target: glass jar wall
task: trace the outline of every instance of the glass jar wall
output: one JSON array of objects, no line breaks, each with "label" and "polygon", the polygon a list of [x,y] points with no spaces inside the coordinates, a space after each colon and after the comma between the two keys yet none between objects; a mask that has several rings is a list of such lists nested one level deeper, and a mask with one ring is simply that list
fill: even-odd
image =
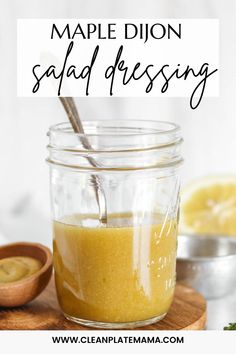
[{"label": "glass jar wall", "polygon": [[63,312],[68,319],[89,326],[105,328],[125,328],[141,326],[155,322],[163,318],[169,309],[173,298],[175,283],[176,245],[179,199],[179,167],[182,161],[180,151],[181,139],[179,127],[171,123],[151,121],[110,121],[92,121],[84,123],[85,135],[75,134],[69,124],[64,123],[51,127],[49,134],[49,156],[54,239],[53,243],[55,276],[58,299]]}]

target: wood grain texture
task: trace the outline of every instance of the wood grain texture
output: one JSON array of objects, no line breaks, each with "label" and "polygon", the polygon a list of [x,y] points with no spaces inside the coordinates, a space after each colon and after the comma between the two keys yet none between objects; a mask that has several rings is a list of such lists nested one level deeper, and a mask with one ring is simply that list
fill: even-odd
[{"label": "wood grain texture", "polygon": [[[21,307],[9,309],[0,308],[0,330],[83,330],[96,330],[94,329],[81,326],[65,319],[63,315],[60,311],[56,296],[54,282],[52,279],[50,283],[42,294],[36,299],[27,305]],[[177,284],[173,303],[169,312],[163,320],[155,324],[136,329],[149,330],[199,330],[205,328],[206,318],[206,303],[203,297],[192,289],[181,284]]]}]

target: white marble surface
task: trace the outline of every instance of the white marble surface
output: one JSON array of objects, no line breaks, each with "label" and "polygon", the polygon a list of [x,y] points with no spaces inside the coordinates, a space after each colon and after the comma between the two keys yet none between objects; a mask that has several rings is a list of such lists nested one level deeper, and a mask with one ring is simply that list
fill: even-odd
[{"label": "white marble surface", "polygon": [[236,288],[235,291],[227,296],[221,298],[209,300],[207,302],[207,314],[208,318],[207,323],[207,329],[210,330],[222,330],[225,325],[226,327],[228,323],[232,322],[236,322]]}]

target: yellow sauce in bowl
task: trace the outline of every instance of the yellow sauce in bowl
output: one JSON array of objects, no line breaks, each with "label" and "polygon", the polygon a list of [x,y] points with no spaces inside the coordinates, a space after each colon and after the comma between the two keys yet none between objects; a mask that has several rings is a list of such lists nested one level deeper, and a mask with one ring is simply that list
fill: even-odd
[{"label": "yellow sauce in bowl", "polygon": [[37,272],[42,266],[42,263],[38,260],[34,258],[30,257],[21,256],[18,256],[14,257],[9,257],[1,259],[0,260],[0,284],[3,283],[9,283],[21,280],[26,278]]}]

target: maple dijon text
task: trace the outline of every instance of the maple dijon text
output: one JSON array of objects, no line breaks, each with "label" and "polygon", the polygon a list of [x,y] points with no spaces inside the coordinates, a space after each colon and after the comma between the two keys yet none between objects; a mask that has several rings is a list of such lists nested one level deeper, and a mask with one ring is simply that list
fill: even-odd
[{"label": "maple dijon text", "polygon": [[[32,67],[33,81],[32,93],[37,93],[45,80],[53,80],[58,96],[63,95],[63,89],[74,80],[79,80],[82,84],[76,93],[77,96],[94,95],[99,84],[103,91],[103,95],[116,96],[125,96],[125,90],[134,89],[138,86],[145,97],[155,95],[159,92],[163,94],[172,90],[177,81],[185,81],[180,84],[188,85],[191,81],[190,92],[190,106],[193,110],[198,107],[204,94],[207,82],[212,75],[219,70],[213,67],[206,61],[193,65],[187,64],[185,60],[182,64],[170,57],[170,63],[160,62],[160,54],[158,50],[158,40],[165,40],[176,45],[181,41],[183,35],[181,23],[174,23],[173,25],[157,23],[125,23],[120,27],[116,37],[116,23],[96,24],[83,22],[72,27],[67,24],[60,27],[53,23],[50,29],[50,40],[59,41],[62,49],[59,60],[55,61],[53,55],[47,64],[37,63]],[[91,40],[91,46],[86,52],[86,60],[83,60],[83,51],[80,56],[78,54],[84,40]],[[143,47],[133,54],[130,46],[131,40],[143,42]],[[156,48],[149,57],[144,57],[148,40]],[[111,48],[108,54],[103,45],[105,41],[114,41],[115,39],[117,44]]]},{"label": "maple dijon text", "polygon": [[[112,39],[117,39],[116,32],[116,23],[97,24],[93,23],[87,23],[83,25],[79,23],[72,28],[68,23],[64,28],[60,29],[54,24],[52,26],[51,39],[58,38],[65,38],[74,40],[89,39],[95,38],[99,40]],[[175,37],[181,39],[181,23],[179,23],[175,26],[168,24],[156,23],[152,24],[144,23],[137,24],[131,23],[125,23],[123,30],[124,31],[123,36],[124,39],[131,39],[138,38],[147,42],[149,38],[151,38],[159,40],[165,38],[169,39]]]}]

